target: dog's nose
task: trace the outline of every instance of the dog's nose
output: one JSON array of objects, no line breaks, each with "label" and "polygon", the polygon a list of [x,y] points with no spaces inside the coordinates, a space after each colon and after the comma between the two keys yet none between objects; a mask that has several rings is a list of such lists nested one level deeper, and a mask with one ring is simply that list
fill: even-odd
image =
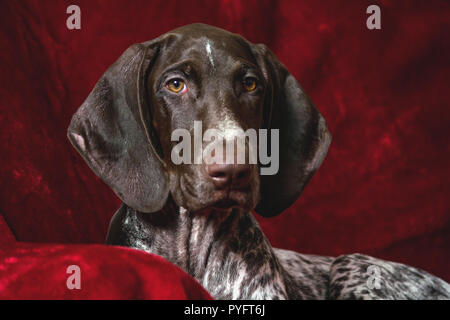
[{"label": "dog's nose", "polygon": [[248,186],[250,182],[251,174],[252,170],[250,165],[246,164],[212,164],[206,166],[206,170],[213,182],[216,187],[221,189],[230,187],[237,188],[243,188]]}]

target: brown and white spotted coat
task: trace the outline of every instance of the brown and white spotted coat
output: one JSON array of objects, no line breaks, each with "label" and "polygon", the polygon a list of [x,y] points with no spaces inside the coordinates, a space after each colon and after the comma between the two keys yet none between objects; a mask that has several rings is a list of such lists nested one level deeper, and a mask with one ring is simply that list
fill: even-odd
[{"label": "brown and white spotted coat", "polygon": [[[387,261],[360,254],[343,255],[337,258],[302,254],[287,250],[272,248],[252,214],[235,210],[226,217],[220,211],[201,215],[195,215],[182,208],[170,206],[154,215],[143,214],[123,205],[116,214],[111,224],[114,234],[121,234],[120,238],[109,238],[108,243],[136,248],[159,255],[183,269],[195,278],[217,299],[418,299],[450,299],[450,285],[424,271],[402,264]],[[379,273],[374,274],[370,272],[372,266],[378,267]],[[373,284],[371,277],[378,276],[379,284]]]}]

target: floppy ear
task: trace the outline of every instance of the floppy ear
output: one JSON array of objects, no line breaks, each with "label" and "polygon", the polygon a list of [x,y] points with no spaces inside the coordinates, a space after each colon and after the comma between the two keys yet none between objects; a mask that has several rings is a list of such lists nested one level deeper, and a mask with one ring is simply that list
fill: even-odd
[{"label": "floppy ear", "polygon": [[296,80],[265,45],[253,45],[252,50],[266,79],[265,125],[270,129],[279,129],[279,172],[274,175],[261,175],[261,199],[254,211],[265,217],[277,215],[293,204],[300,195],[303,189],[314,173],[320,166],[326,155],[331,139],[325,120],[302,89]]},{"label": "floppy ear", "polygon": [[141,44],[136,44],[127,49],[122,55],[104,74],[97,83],[87,99],[73,116],[68,129],[68,138],[90,167],[102,180],[108,184],[120,199],[129,206],[141,212],[156,212],[162,208],[168,198],[168,180],[166,171],[163,163],[152,144],[154,135],[152,131],[145,83],[148,71],[158,52],[158,41],[152,41]]}]

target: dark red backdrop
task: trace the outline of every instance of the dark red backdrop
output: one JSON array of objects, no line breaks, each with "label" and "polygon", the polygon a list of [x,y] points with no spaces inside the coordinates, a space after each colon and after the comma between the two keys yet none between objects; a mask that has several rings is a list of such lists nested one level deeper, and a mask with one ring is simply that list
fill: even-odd
[{"label": "dark red backdrop", "polygon": [[[450,6],[448,1],[381,1],[382,30],[370,31],[365,26],[367,6],[377,1],[310,1],[242,1],[70,1],[2,1],[0,5],[1,60],[0,99],[0,210],[18,240],[37,242],[90,243],[104,241],[109,220],[120,203],[107,186],[97,179],[66,139],[66,131],[70,118],[108,66],[131,44],[151,39],[175,27],[194,22],[202,22],[218,26],[241,34],[250,40],[267,44],[300,82],[327,120],[333,139],[327,158],[296,204],[279,217],[259,220],[272,245],[308,253],[338,255],[343,253],[360,252],[416,265],[450,281],[450,239],[449,170],[450,150],[448,139],[450,112],[448,105],[449,61],[449,36]],[[72,32],[66,28],[66,7],[75,3],[81,7],[82,30]]]}]

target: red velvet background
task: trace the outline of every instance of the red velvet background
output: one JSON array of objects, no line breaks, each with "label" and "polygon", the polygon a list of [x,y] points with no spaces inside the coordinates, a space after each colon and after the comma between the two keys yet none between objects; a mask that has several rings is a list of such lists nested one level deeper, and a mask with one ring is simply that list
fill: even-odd
[{"label": "red velvet background", "polygon": [[[75,1],[28,1],[0,2],[0,151],[0,211],[17,239],[30,242],[103,243],[109,221],[120,202],[110,189],[95,176],[66,139],[66,129],[72,115],[81,104],[104,71],[131,44],[151,39],[175,27],[195,22],[212,24],[241,34],[251,41],[266,43],[299,81],[327,120],[333,139],[327,158],[295,205],[276,218],[258,220],[273,245],[306,253],[337,255],[344,253],[361,252],[418,266],[450,282],[450,239],[449,170],[450,150],[448,139],[450,112],[448,106],[450,5],[448,1],[278,1]],[[382,15],[382,30],[368,30],[365,25],[367,5],[380,4]],[[66,9],[71,3],[81,6],[82,29],[73,31],[66,29]]]}]

